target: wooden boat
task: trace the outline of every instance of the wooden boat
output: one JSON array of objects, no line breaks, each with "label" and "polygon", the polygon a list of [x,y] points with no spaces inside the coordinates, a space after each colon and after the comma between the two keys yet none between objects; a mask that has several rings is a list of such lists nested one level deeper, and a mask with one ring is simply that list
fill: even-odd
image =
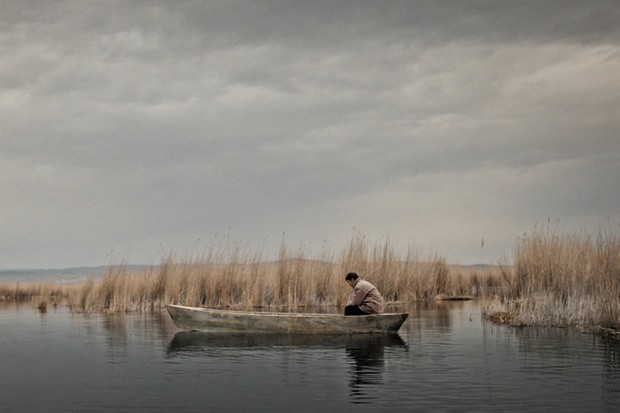
[{"label": "wooden boat", "polygon": [[379,334],[396,333],[408,317],[408,313],[388,313],[360,316],[346,316],[338,314],[298,313],[264,312],[240,311],[211,309],[199,307],[192,307],[169,304],[166,308],[177,327],[188,330],[219,332],[254,332],[314,334],[350,334],[354,333]]}]

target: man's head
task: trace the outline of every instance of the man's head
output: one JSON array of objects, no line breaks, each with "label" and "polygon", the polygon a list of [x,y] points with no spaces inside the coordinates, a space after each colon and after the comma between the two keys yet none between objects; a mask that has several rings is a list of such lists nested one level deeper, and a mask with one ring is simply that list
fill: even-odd
[{"label": "man's head", "polygon": [[346,275],[345,280],[351,287],[353,287],[353,286],[359,277],[355,272],[350,272]]}]

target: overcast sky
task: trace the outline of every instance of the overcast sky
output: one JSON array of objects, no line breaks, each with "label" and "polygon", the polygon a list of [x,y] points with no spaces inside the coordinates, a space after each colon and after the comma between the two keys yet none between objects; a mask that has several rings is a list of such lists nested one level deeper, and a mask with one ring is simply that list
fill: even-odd
[{"label": "overcast sky", "polygon": [[165,251],[182,255],[203,251],[226,236],[272,255],[283,238],[289,247],[303,246],[306,251],[341,250],[355,229],[373,242],[388,239],[400,250],[412,245],[422,252],[435,251],[453,264],[494,263],[513,254],[518,236],[548,222],[562,231],[597,232],[601,225],[618,231],[620,220],[620,4],[616,1],[167,1],[0,1],[0,268],[48,268],[108,264],[112,260],[156,265]]}]

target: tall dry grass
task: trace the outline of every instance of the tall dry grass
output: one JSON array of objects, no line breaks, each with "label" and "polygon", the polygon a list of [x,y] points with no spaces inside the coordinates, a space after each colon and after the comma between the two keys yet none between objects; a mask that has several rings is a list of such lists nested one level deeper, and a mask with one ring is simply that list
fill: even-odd
[{"label": "tall dry grass", "polygon": [[416,300],[429,300],[440,294],[453,295],[480,295],[498,283],[488,281],[498,277],[473,271],[464,272],[457,267],[448,266],[445,259],[434,253],[424,255],[411,246],[402,253],[388,240],[372,243],[363,235],[356,233],[340,251],[325,247],[317,254],[310,253],[302,247],[291,249],[282,241],[277,261],[264,261],[262,251],[254,251],[241,244],[226,242],[208,250],[203,254],[179,259],[173,254],[166,255],[159,265],[137,272],[130,272],[125,264],[111,264],[102,278],[90,278],[79,283],[57,287],[49,283],[28,286],[0,284],[0,299],[26,299],[67,303],[73,311],[88,312],[114,312],[159,310],[169,303],[220,308],[255,308],[297,310],[302,308],[333,307],[342,308],[345,304],[351,288],[344,281],[344,275],[352,270],[375,285],[388,303],[405,303]]},{"label": "tall dry grass", "polygon": [[483,301],[483,312],[491,318],[517,325],[572,326],[598,326],[615,329],[620,328],[620,238],[602,228],[595,237],[587,233],[561,234],[555,229],[540,227],[520,239],[516,250],[514,266],[503,270],[501,280],[494,296]]},{"label": "tall dry grass", "polygon": [[[388,303],[403,303],[415,300],[428,300],[439,294],[473,294],[472,277],[462,277],[460,272],[453,273],[443,258],[434,253],[423,255],[411,246],[403,254],[388,240],[372,244],[364,235],[354,234],[349,243],[339,251],[325,248],[318,254],[313,254],[301,247],[290,249],[282,242],[277,261],[264,261],[262,251],[253,251],[240,244],[230,243],[213,248],[198,256],[177,259],[173,254],[166,256],[159,265],[139,272],[130,272],[124,264],[109,266],[104,276],[99,279],[91,278],[75,285],[67,286],[58,292],[73,311],[88,312],[116,312],[158,310],[168,303],[225,308],[261,308],[293,310],[312,307],[343,307],[351,289],[344,281],[344,275],[352,270],[376,285]],[[12,297],[11,289],[0,285],[0,296]],[[33,291],[28,297],[35,297],[37,292]]]},{"label": "tall dry grass", "polygon": [[25,283],[15,282],[14,284],[5,282],[0,283],[0,301],[8,301],[6,300],[21,301],[28,300],[33,302],[38,309],[45,310],[50,305],[56,306],[64,300],[67,296],[67,286],[57,285],[52,279],[37,283]]}]

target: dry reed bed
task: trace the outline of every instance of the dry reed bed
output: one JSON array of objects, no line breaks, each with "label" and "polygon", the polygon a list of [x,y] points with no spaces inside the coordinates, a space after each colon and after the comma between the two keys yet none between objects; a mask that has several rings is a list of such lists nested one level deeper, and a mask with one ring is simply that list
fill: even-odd
[{"label": "dry reed bed", "polygon": [[483,313],[493,320],[514,325],[527,325],[573,327],[598,327],[616,330],[620,328],[620,239],[606,230],[600,230],[596,238],[586,233],[570,234],[560,234],[555,230],[548,228],[536,228],[532,234],[525,236],[519,240],[513,267],[504,269],[495,295],[483,301]]},{"label": "dry reed bed", "polygon": [[423,257],[411,247],[402,255],[388,241],[371,245],[364,236],[355,235],[341,252],[324,251],[312,259],[302,247],[291,251],[282,243],[277,262],[265,262],[261,252],[251,252],[234,244],[210,250],[200,256],[187,258],[177,261],[172,254],[163,259],[161,265],[136,273],[129,272],[124,265],[110,265],[102,279],[91,278],[81,283],[60,288],[48,283],[44,294],[41,286],[31,286],[18,292],[19,286],[0,285],[0,297],[35,297],[40,301],[66,302],[73,311],[94,312],[116,312],[158,310],[168,303],[225,308],[261,308],[294,310],[306,307],[343,307],[350,290],[343,277],[348,271],[355,271],[376,285],[388,303],[401,303],[417,300],[431,299],[438,294],[470,294],[481,291],[480,278],[477,274],[451,270],[444,259],[433,253]]},{"label": "dry reed bed", "polygon": [[0,301],[5,301],[10,300],[19,301],[30,300],[34,302],[36,307],[43,309],[47,308],[48,304],[57,305],[68,295],[67,286],[58,285],[52,280],[48,280],[38,283],[23,283],[17,282],[13,284],[6,282],[0,283]]}]

